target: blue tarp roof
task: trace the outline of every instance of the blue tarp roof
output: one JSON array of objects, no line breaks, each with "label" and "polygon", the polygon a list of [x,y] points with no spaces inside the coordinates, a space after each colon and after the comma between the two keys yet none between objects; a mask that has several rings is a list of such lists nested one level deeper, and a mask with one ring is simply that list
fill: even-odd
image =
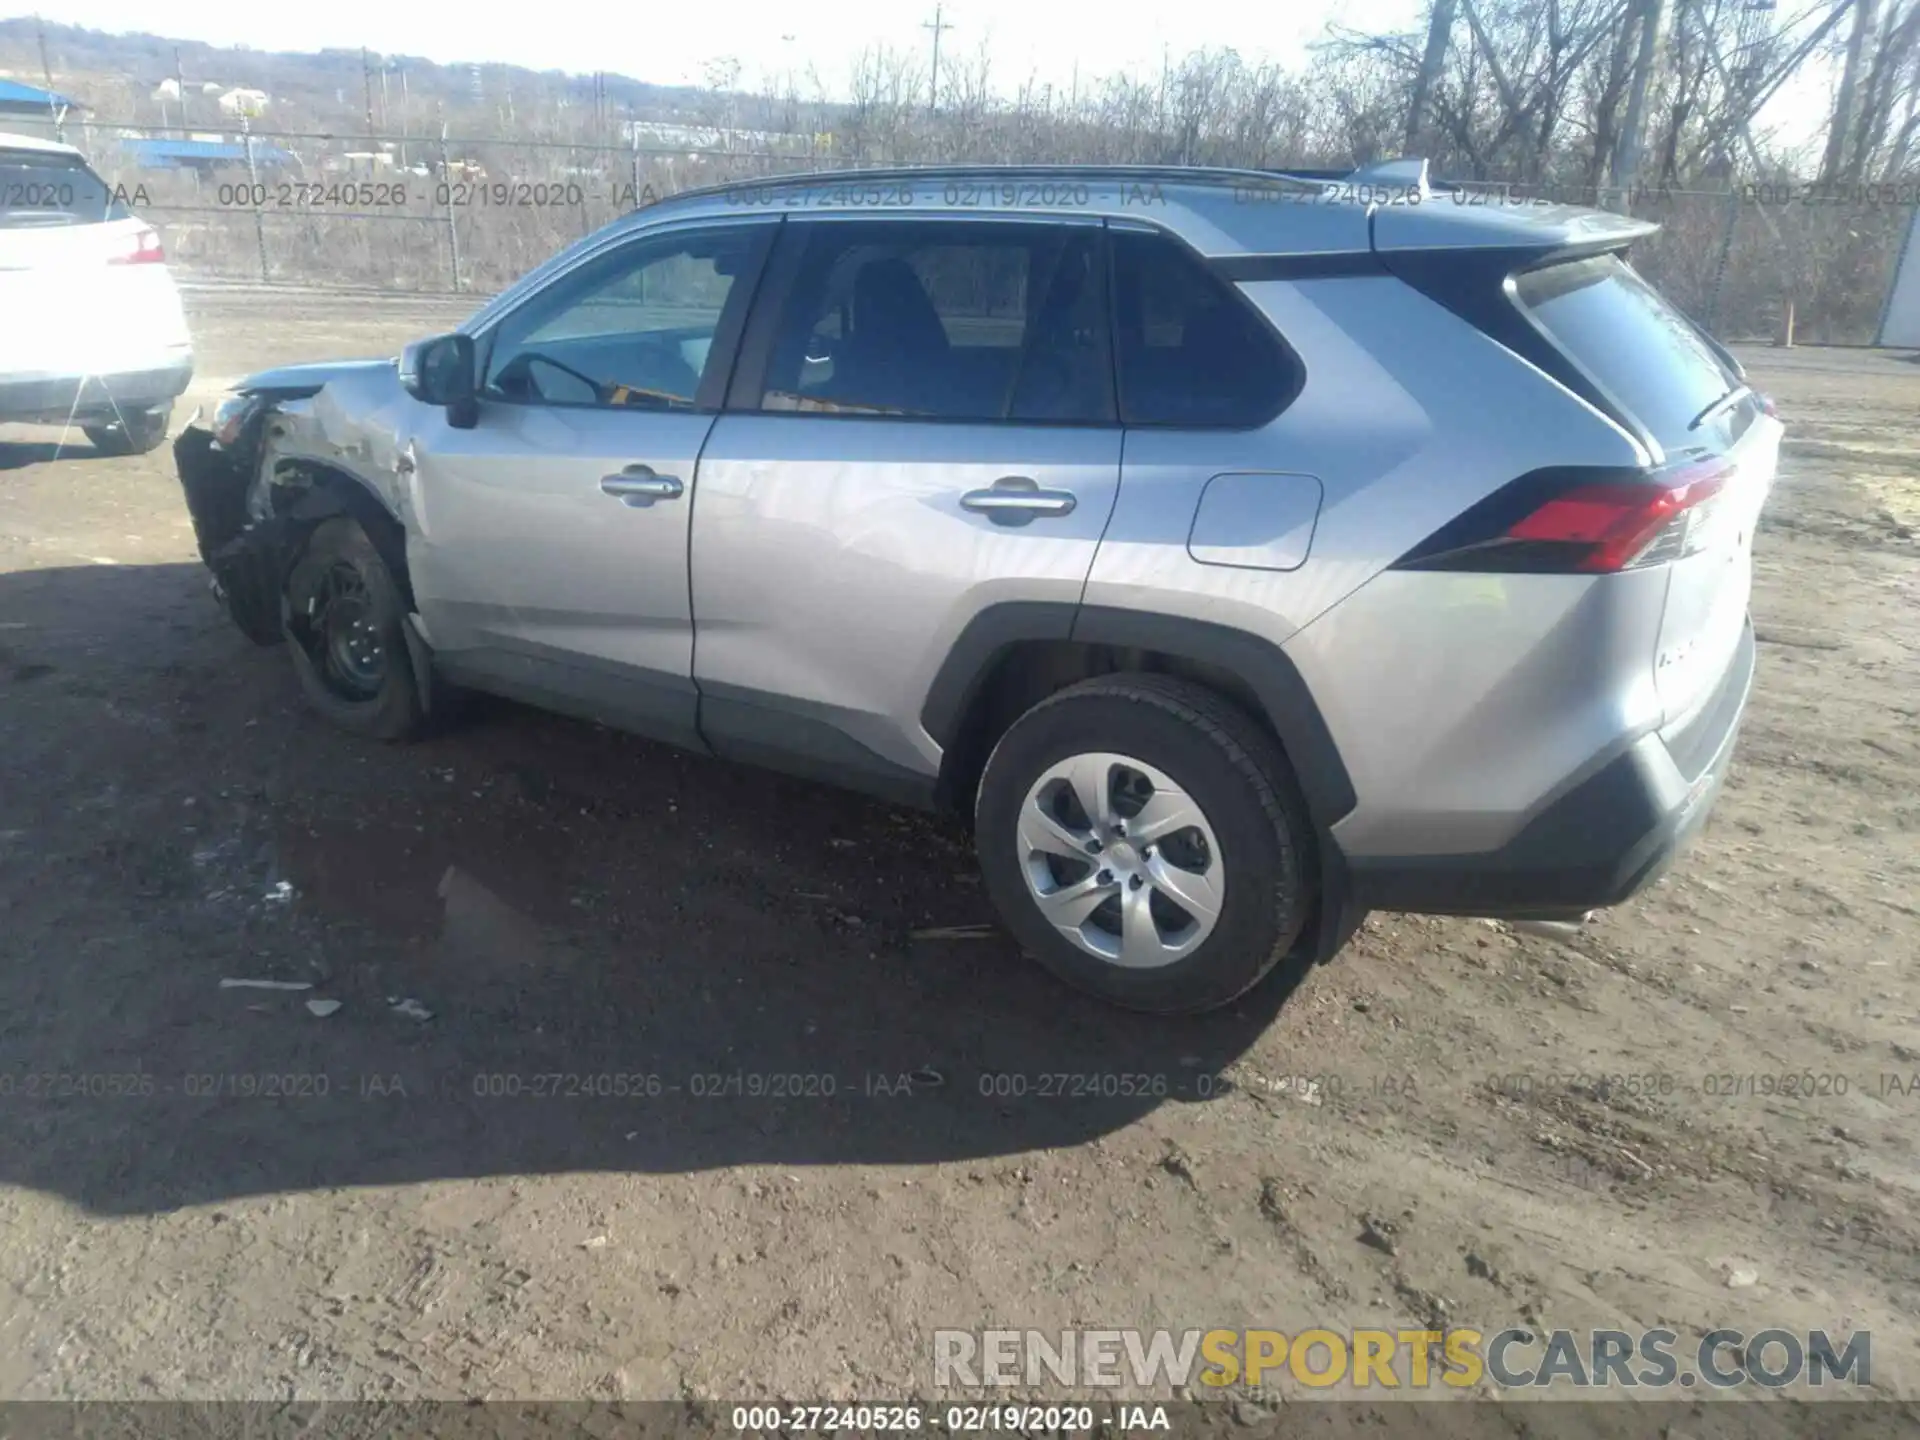
[{"label": "blue tarp roof", "polygon": [[56,107],[75,109],[88,108],[72,98],[57,92],[52,92],[0,77],[0,109],[14,111],[28,107],[43,111]]},{"label": "blue tarp roof", "polygon": [[[245,165],[247,156],[244,143],[164,139],[127,139],[120,143],[136,163],[158,166],[173,166],[197,164],[224,164]],[[280,166],[294,163],[294,157],[284,149],[257,143],[252,147],[255,165]]]}]

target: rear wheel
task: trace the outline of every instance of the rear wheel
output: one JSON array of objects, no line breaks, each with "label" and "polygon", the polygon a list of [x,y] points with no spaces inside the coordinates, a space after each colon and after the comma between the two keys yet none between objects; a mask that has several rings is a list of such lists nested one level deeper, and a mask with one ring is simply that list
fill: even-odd
[{"label": "rear wheel", "polygon": [[411,738],[422,730],[423,710],[403,631],[404,609],[399,590],[377,550],[357,521],[340,516],[316,526],[289,572],[285,590],[285,627],[296,672],[309,702],[328,720],[347,731],[387,741]]},{"label": "rear wheel", "polygon": [[1153,674],[1098,678],[1070,687],[1031,709],[1006,732],[988,761],[976,806],[976,843],[987,889],[1016,938],[1049,969],[1076,987],[1128,1008],[1165,1013],[1198,1012],[1226,1004],[1258,982],[1293,945],[1312,910],[1308,824],[1297,786],[1277,745],[1257,723],[1220,695],[1192,683]]},{"label": "rear wheel", "polygon": [[166,439],[173,407],[169,404],[149,410],[128,411],[106,425],[83,427],[84,432],[97,451],[110,456],[122,456],[147,453],[157,448]]}]

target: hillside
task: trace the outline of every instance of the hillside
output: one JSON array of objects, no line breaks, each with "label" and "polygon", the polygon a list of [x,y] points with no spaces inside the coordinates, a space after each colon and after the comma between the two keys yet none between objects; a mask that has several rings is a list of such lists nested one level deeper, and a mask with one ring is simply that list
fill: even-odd
[{"label": "hillside", "polygon": [[[317,53],[275,52],[139,33],[115,34],[47,21],[44,27],[53,87],[89,105],[93,122],[218,128],[222,120],[214,92],[242,87],[264,91],[271,99],[258,125],[261,129],[310,129],[342,134],[365,133],[370,110],[380,133],[437,128],[440,117],[465,134],[544,132],[613,135],[627,118],[698,123],[708,118],[716,96],[690,87],[658,86],[620,75],[577,75],[505,65],[443,65],[419,57],[368,55],[356,50],[324,50]],[[45,84],[34,18],[0,19],[0,75],[35,85]],[[168,80],[179,81],[185,103],[155,92]]]}]

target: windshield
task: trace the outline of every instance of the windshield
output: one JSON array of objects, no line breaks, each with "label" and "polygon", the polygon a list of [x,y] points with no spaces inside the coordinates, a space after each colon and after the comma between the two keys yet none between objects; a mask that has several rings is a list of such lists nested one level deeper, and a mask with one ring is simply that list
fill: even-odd
[{"label": "windshield", "polygon": [[100,223],[109,218],[111,199],[107,185],[78,157],[34,151],[0,149],[0,227],[19,228],[38,226]]}]

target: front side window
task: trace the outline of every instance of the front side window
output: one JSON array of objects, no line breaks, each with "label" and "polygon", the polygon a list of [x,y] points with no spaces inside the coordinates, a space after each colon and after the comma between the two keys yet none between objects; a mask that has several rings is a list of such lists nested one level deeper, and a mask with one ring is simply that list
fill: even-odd
[{"label": "front side window", "polygon": [[523,403],[683,410],[696,408],[716,350],[715,339],[741,306],[768,235],[769,225],[692,230],[636,241],[582,267],[536,295],[502,321],[489,348],[484,393],[492,398]]},{"label": "front side window", "polygon": [[1105,423],[1114,419],[1099,229],[1089,226],[921,221],[792,226],[791,243],[805,246],[772,345],[760,407],[764,410],[959,420]]}]

